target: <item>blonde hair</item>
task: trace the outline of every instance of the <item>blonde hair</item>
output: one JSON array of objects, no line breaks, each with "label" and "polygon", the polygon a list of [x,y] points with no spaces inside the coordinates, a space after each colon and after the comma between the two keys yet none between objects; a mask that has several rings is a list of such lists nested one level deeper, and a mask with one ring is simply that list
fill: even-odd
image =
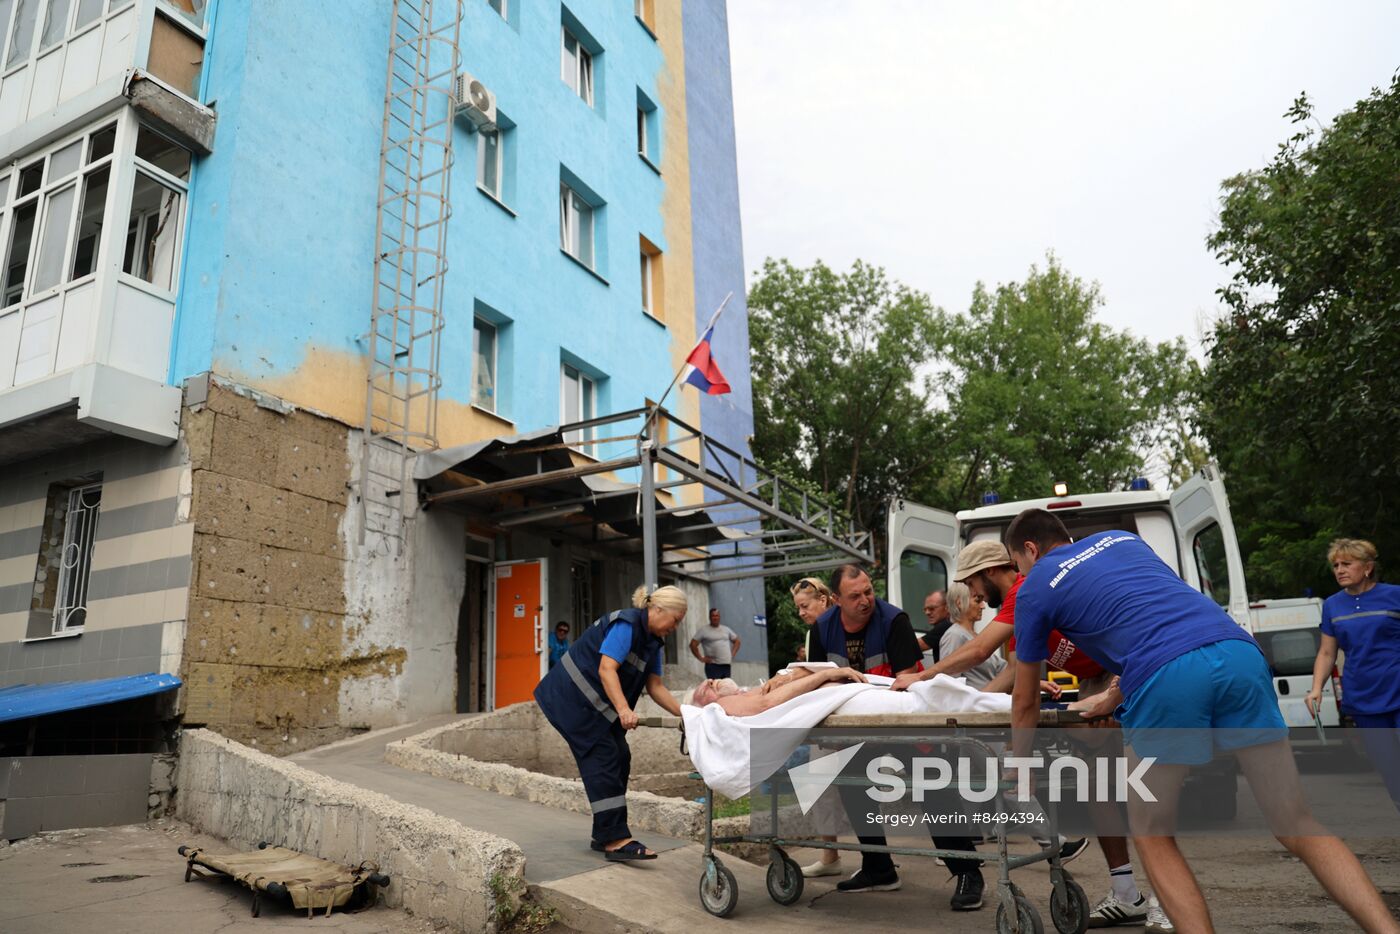
[{"label": "blonde hair", "polygon": [[790,594],[794,597],[801,591],[811,591],[817,596],[824,598],[829,604],[834,602],[834,596],[826,583],[817,578],[807,577],[801,579],[790,588]]},{"label": "blonde hair", "polygon": [[684,592],[678,587],[671,585],[662,586],[648,595],[646,585],[637,588],[632,594],[632,603],[635,608],[647,608],[653,606],[673,614],[679,618],[684,617],[688,608],[688,600]]},{"label": "blonde hair", "polygon": [[949,584],[945,595],[945,599],[950,615],[950,619],[954,624],[959,623],[967,611],[971,602],[971,591],[965,583],[956,581]]},{"label": "blonde hair", "polygon": [[1378,561],[1378,552],[1376,546],[1368,540],[1340,538],[1331,542],[1327,555],[1329,565],[1336,561],[1339,557],[1346,557],[1356,561],[1369,562],[1373,565],[1369,577],[1374,577],[1376,573],[1376,565]]}]

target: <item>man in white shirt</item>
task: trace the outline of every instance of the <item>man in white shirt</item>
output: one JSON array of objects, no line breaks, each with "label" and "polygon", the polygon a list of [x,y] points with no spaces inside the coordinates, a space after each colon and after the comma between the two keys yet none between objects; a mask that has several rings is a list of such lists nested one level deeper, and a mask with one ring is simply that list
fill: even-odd
[{"label": "man in white shirt", "polygon": [[730,677],[732,662],[740,647],[740,639],[732,630],[721,624],[720,611],[716,608],[709,611],[709,624],[701,629],[691,640],[689,646],[692,653],[704,666],[706,679],[722,679]]}]

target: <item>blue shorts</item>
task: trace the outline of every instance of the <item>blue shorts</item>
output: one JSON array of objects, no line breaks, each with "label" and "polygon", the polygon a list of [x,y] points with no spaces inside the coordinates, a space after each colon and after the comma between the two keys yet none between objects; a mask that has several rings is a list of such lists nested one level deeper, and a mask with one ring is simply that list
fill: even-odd
[{"label": "blue shorts", "polygon": [[1165,764],[1199,765],[1212,760],[1216,748],[1227,751],[1275,742],[1287,737],[1287,728],[1281,714],[1268,663],[1255,643],[1230,638],[1194,649],[1161,666],[1119,709],[1118,717],[1123,724],[1125,742],[1141,757],[1153,757]]}]

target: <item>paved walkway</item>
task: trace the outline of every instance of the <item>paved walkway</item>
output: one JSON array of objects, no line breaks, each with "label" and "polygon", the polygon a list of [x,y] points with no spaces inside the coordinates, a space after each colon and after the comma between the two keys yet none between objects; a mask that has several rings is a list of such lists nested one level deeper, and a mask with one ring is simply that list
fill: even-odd
[{"label": "paved walkway", "polygon": [[[398,801],[416,805],[469,826],[516,842],[527,856],[526,879],[533,883],[545,883],[597,869],[604,863],[600,855],[590,850],[591,816],[557,809],[471,787],[458,782],[398,768],[382,760],[387,744],[472,715],[432,717],[403,727],[382,730],[289,757],[294,763],[335,779],[390,796]],[[690,842],[649,833],[641,835],[644,842],[661,853]]]}]

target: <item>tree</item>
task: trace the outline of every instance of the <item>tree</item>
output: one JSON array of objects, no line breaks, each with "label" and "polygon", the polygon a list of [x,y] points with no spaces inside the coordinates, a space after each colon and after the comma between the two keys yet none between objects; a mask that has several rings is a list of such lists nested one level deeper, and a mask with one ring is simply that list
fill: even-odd
[{"label": "tree", "polygon": [[1072,490],[1101,491],[1125,487],[1154,461],[1163,476],[1198,457],[1189,432],[1183,432],[1197,370],[1182,341],[1154,345],[1094,320],[1103,301],[1098,286],[1070,275],[1051,254],[1043,271],[1033,265],[1025,281],[1008,283],[989,290],[979,282],[966,315],[942,315],[939,328],[941,370],[937,380],[947,399],[947,433],[941,444],[940,472],[919,492],[923,501],[953,509],[977,504],[983,491],[997,491],[1005,500],[1047,496],[1054,481],[1065,480]]},{"label": "tree", "polygon": [[837,273],[819,261],[807,269],[769,258],[748,296],[755,421],[753,450],[758,461],[770,469],[806,479],[824,495],[831,496],[866,529],[881,528],[885,503],[934,466],[939,455],[936,439],[939,420],[928,406],[926,391],[915,374],[930,361],[936,337],[936,312],[926,296],[888,279],[883,269],[857,261],[847,273]]},{"label": "tree", "polygon": [[1286,114],[1296,129],[1267,166],[1224,181],[1218,228],[1206,241],[1231,274],[1219,293],[1227,310],[1212,330],[1199,423],[1227,476],[1253,592],[1277,595],[1335,588],[1324,562],[1326,541],[1340,535],[1371,538],[1385,557],[1400,553],[1400,534],[1390,512],[1400,500],[1400,403],[1400,111],[1399,71],[1386,90],[1377,89],[1325,129],[1316,126],[1307,96],[1300,96]]}]

